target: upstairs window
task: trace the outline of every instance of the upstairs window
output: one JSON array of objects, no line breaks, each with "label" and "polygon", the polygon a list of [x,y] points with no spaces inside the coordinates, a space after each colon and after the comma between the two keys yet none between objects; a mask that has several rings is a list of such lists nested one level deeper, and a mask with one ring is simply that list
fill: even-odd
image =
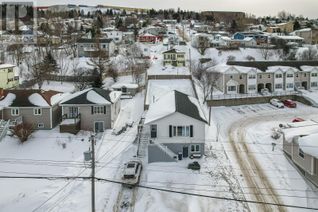
[{"label": "upstairs window", "polygon": [[37,108],[33,109],[34,116],[35,115],[42,115],[42,109],[40,108]]}]

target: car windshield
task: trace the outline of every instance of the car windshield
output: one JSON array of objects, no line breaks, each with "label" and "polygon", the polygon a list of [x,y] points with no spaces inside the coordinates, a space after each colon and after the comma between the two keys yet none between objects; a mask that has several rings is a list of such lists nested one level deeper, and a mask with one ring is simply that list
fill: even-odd
[{"label": "car windshield", "polygon": [[129,163],[127,166],[127,168],[134,168],[135,166],[135,164],[133,163]]}]

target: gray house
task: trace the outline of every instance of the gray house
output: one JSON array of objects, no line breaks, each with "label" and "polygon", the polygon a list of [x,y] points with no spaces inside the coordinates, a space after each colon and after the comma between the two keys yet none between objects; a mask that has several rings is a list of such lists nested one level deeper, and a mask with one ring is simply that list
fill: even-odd
[{"label": "gray house", "polygon": [[78,56],[81,57],[96,57],[98,53],[99,50],[105,51],[107,56],[112,56],[110,55],[114,54],[116,45],[115,44],[113,40],[114,39],[106,38],[99,38],[95,39],[91,38],[82,38],[78,40],[77,41],[77,46]]},{"label": "gray house", "polygon": [[61,108],[59,107],[59,103],[66,94],[54,91],[30,90],[6,90],[1,94],[0,101],[0,107],[2,110],[0,115],[0,119],[13,121],[14,122],[22,122],[27,123],[33,125],[35,129],[51,129],[58,125],[61,120]]},{"label": "gray house", "polygon": [[112,128],[120,111],[120,102],[121,92],[117,91],[111,91],[98,88],[90,88],[85,90],[77,92],[71,95],[64,99],[60,104],[62,108],[62,116],[63,120],[60,126],[60,132],[68,132],[76,134],[80,130],[99,132],[102,132],[106,129]]},{"label": "gray house", "polygon": [[318,187],[318,123],[311,121],[306,121],[304,122],[294,123],[288,128],[283,130],[283,149],[285,153],[292,161],[304,176],[311,182]]},{"label": "gray house", "polygon": [[182,158],[193,157],[200,157],[204,154],[205,138],[205,126],[207,123],[206,119],[197,99],[177,91],[172,91],[161,97],[157,102],[150,105],[150,107],[145,119],[145,126],[150,136],[150,143],[148,146],[148,162],[171,162],[176,161],[177,155],[184,157]]}]

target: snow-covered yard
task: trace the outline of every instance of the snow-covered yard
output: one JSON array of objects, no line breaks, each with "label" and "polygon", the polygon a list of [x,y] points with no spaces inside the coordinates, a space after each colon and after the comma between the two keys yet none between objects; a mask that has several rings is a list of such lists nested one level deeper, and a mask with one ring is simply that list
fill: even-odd
[{"label": "snow-covered yard", "polygon": [[[37,176],[48,177],[71,176],[86,177],[90,176],[90,164],[84,162],[84,157],[83,152],[88,151],[91,145],[89,139],[91,133],[82,131],[76,136],[69,134],[60,134],[58,127],[52,130],[35,132],[29,140],[23,144],[20,144],[17,139],[7,136],[0,144],[0,175],[5,176]],[[74,211],[89,211],[91,203],[90,200],[90,181],[79,179],[74,180],[32,179],[0,179],[0,186],[3,192],[0,195],[0,210],[8,212],[25,211],[61,211],[65,212]],[[137,126],[143,111],[143,96],[139,94],[133,99],[122,101],[122,110],[124,118],[131,120],[136,124],[120,135],[116,136],[112,134],[112,130],[108,130],[102,134],[97,135],[96,144],[96,177],[121,181],[123,164],[131,159],[136,153],[137,146],[133,143],[137,133]],[[96,181],[96,207],[98,211],[112,211],[117,199],[117,195],[120,190],[120,185]],[[126,116],[128,108],[130,111],[129,116]]]},{"label": "snow-covered yard", "polygon": [[192,86],[191,81],[187,79],[183,79],[179,80],[149,80],[148,83],[146,101],[145,100],[146,105],[148,105],[155,101],[156,101],[162,96],[171,91],[176,90],[184,93],[190,96],[195,96]]}]

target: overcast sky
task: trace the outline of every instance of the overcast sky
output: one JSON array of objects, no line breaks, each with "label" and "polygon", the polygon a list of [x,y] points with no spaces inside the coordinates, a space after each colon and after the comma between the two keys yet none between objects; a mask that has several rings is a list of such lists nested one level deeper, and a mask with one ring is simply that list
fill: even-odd
[{"label": "overcast sky", "polygon": [[254,14],[258,16],[272,15],[276,15],[278,11],[284,10],[292,13],[298,15],[302,14],[303,16],[311,18],[318,18],[318,0],[88,0],[37,0],[38,5],[67,4],[67,3],[74,4],[87,4],[94,5],[98,4],[111,5],[132,7],[153,8],[157,9],[160,8],[179,8],[183,9],[200,11],[207,10],[214,10],[237,11],[241,11]]}]

